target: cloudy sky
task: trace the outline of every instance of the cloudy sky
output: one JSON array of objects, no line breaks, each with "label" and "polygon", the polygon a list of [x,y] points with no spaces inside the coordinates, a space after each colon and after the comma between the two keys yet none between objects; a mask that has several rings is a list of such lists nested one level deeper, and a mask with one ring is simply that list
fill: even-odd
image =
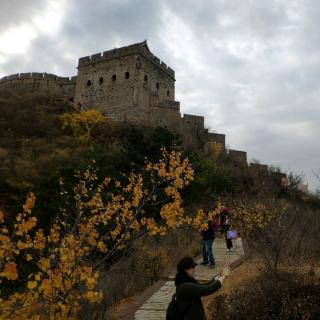
[{"label": "cloudy sky", "polygon": [[147,39],[150,50],[176,71],[176,100],[181,101],[181,112],[204,115],[206,126],[214,131],[226,134],[228,147],[248,151],[248,159],[257,159],[264,163],[280,165],[285,170],[303,173],[313,191],[318,184],[310,171],[320,169],[320,150],[319,146],[320,130],[320,1],[312,0],[131,0],[0,0],[0,78],[8,74],[33,71],[54,73],[65,76],[76,75],[77,58]]}]

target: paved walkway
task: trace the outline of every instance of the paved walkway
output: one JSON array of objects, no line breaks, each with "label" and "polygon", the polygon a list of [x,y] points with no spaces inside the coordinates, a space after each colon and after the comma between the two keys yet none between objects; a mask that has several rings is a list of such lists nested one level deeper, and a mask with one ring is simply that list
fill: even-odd
[{"label": "paved walkway", "polygon": [[[172,297],[175,292],[174,279],[174,275],[168,276],[168,281],[145,302],[135,314],[134,320],[164,320],[167,307]],[[227,252],[226,247],[225,240],[221,238],[217,238],[214,242],[214,255],[216,263],[216,267],[212,269],[205,266],[200,265],[196,267],[196,273],[195,277],[200,283],[209,281],[217,275],[218,275],[221,270],[223,264],[226,260],[231,264],[239,260],[244,253],[242,248],[238,248],[231,252]],[[199,264],[202,259],[198,259]]]}]

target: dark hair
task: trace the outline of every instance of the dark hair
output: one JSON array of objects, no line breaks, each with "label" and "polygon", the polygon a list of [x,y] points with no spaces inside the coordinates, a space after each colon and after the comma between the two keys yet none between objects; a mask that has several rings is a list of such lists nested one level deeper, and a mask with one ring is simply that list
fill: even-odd
[{"label": "dark hair", "polygon": [[186,257],[181,258],[177,266],[177,273],[175,277],[175,285],[177,286],[181,284],[182,283],[188,282],[192,282],[197,283],[197,281],[193,278],[189,277],[185,270],[192,268],[193,268],[198,265],[197,264],[192,257],[188,256],[184,256]]},{"label": "dark hair", "polygon": [[193,258],[189,256],[184,256],[186,257],[181,258],[177,266],[177,271],[179,272],[192,268],[196,267],[198,264],[195,262]]}]

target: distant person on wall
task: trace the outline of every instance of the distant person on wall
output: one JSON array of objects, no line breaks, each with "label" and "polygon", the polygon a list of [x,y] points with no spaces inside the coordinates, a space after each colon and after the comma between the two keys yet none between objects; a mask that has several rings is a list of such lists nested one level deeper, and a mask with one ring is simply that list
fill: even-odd
[{"label": "distant person on wall", "polygon": [[207,229],[201,232],[202,236],[203,246],[203,251],[202,249],[203,255],[203,260],[201,264],[206,265],[210,267],[215,267],[215,260],[213,254],[213,242],[215,237],[214,226],[213,222],[211,219],[208,223],[208,225]]},{"label": "distant person on wall", "polygon": [[187,256],[181,259],[177,266],[177,273],[175,278],[176,292],[171,301],[167,310],[166,320],[175,320],[179,319],[190,320],[205,320],[206,318],[204,308],[202,302],[201,297],[209,295],[218,290],[222,285],[225,279],[230,273],[230,266],[225,262],[222,272],[215,278],[206,284],[199,284],[197,280],[194,278],[196,263],[192,258]]}]

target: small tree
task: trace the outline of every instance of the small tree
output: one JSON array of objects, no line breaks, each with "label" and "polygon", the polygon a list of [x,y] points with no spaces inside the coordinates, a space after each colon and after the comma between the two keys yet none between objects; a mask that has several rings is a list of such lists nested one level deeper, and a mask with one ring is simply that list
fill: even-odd
[{"label": "small tree", "polygon": [[168,153],[164,150],[162,159],[156,163],[146,162],[144,169],[138,173],[133,171],[121,181],[113,181],[107,177],[100,182],[96,171],[91,166],[83,173],[77,172],[78,182],[74,189],[75,209],[69,211],[62,207],[60,212],[54,220],[49,231],[37,228],[37,219],[32,213],[36,199],[34,194],[30,193],[23,208],[23,212],[18,214],[13,225],[6,225],[3,214],[0,215],[0,276],[1,282],[0,319],[76,319],[81,305],[81,300],[86,300],[93,304],[103,299],[99,287],[99,267],[103,265],[108,266],[117,253],[127,247],[130,241],[144,234],[155,235],[164,235],[169,230],[189,224],[198,229],[206,228],[207,222],[206,216],[201,209],[193,216],[186,214],[183,209],[180,192],[193,178],[193,169],[187,159],[182,159],[179,152]]},{"label": "small tree", "polygon": [[94,109],[92,109],[85,111],[68,113],[64,113],[61,117],[63,124],[62,129],[70,128],[72,131],[75,138],[82,142],[88,142],[91,138],[91,134],[92,128],[98,124],[98,123],[102,123],[106,121],[106,118],[98,111]]}]

